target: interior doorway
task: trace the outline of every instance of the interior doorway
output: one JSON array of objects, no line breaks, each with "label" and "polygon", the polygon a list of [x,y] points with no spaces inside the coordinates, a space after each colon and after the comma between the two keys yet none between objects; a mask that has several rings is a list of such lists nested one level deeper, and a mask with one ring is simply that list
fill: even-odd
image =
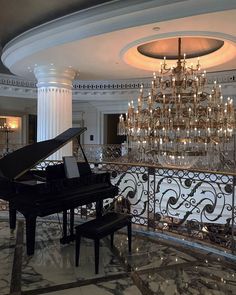
[{"label": "interior doorway", "polygon": [[124,142],[126,140],[126,136],[121,136],[117,135],[117,130],[119,119],[120,114],[104,114],[104,144],[120,144]]}]

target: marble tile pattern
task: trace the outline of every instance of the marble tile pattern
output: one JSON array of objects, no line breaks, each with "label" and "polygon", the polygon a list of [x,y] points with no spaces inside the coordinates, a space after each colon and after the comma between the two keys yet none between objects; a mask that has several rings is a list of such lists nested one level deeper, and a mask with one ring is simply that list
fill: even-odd
[{"label": "marble tile pattern", "polygon": [[120,295],[118,294],[129,295],[142,295],[141,291],[135,286],[130,278],[125,278],[127,279],[122,279],[96,284],[91,284],[86,286],[74,288],[69,289],[55,292],[45,293],[45,295],[86,295],[90,294],[99,295],[111,295],[115,294]]},{"label": "marble tile pattern", "polygon": [[165,269],[160,270],[156,272],[151,271],[148,273],[140,274],[141,280],[146,283],[153,294],[164,295],[180,295],[184,294],[203,295],[231,295],[236,294],[236,287],[235,272],[227,269],[220,268],[218,264],[213,264],[209,263],[206,265],[197,265],[199,266],[190,265],[183,267],[179,265],[174,268],[165,270]]},{"label": "marble tile pattern", "polygon": [[160,243],[157,244],[150,240],[146,239],[144,243],[140,243],[140,238],[136,235],[133,239],[132,245],[133,249],[132,255],[128,255],[127,237],[123,234],[118,235],[120,236],[115,235],[114,242],[120,253],[120,255],[126,255],[126,259],[127,263],[131,266],[133,270],[142,270],[152,268],[161,268],[172,265],[183,263],[188,263],[195,262],[198,258],[194,256],[180,251],[169,245],[163,245]]},{"label": "marble tile pattern", "polygon": [[58,227],[46,228],[41,226],[37,231],[36,242],[36,250],[34,256],[28,257],[24,252],[24,260],[22,270],[22,290],[36,289],[40,287],[46,287],[74,282],[82,280],[106,276],[111,274],[124,272],[124,268],[121,264],[118,259],[111,251],[102,239],[100,246],[100,257],[99,274],[95,276],[94,263],[94,245],[92,240],[84,239],[82,241],[80,252],[80,263],[79,267],[75,267],[74,257],[75,257],[74,243],[67,245],[60,245],[59,241],[61,232]]},{"label": "marble tile pattern", "polygon": [[[210,252],[200,252],[195,249],[188,249],[170,242],[165,242],[158,239],[145,237],[134,233],[132,239],[132,254],[128,254],[127,238],[126,233],[122,231],[115,234],[114,241],[115,248],[110,250],[108,238],[101,241],[99,275],[94,275],[94,248],[93,241],[86,239],[82,239],[80,264],[77,269],[74,264],[74,243],[67,245],[60,245],[59,241],[61,233],[59,224],[52,222],[48,223],[38,222],[37,228],[35,256],[29,257],[23,252],[22,275],[22,290],[29,295],[33,292],[37,294],[64,295],[88,295],[92,294],[97,295],[155,295],[230,295],[236,294],[236,263],[227,261],[221,257],[214,255]],[[8,294],[9,290],[12,264],[14,252],[15,234],[10,233],[7,222],[0,222],[0,294]]]},{"label": "marble tile pattern", "polygon": [[12,266],[14,253],[15,243],[15,234],[10,232],[8,225],[8,222],[0,222],[0,294],[5,294],[9,293],[10,289],[10,285]]}]

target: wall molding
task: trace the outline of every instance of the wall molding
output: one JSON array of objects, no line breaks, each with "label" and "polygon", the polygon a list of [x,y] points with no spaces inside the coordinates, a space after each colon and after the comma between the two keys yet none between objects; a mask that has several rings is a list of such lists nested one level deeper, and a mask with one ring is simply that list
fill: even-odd
[{"label": "wall molding", "polygon": [[[136,96],[142,83],[145,89],[151,88],[151,82],[152,78],[151,78],[133,79],[115,80],[93,81],[81,81],[77,80],[73,82],[73,100],[78,101],[89,101],[104,100],[117,101],[117,97],[121,100],[129,100],[131,96]],[[37,90],[36,81],[32,81],[16,76],[12,75],[0,74],[0,96],[26,98],[37,98]],[[207,77],[208,85],[211,86],[215,81],[222,85],[222,91],[227,90],[225,95],[236,95],[236,70],[229,70],[231,71],[211,72],[207,73]]]},{"label": "wall molding", "polygon": [[37,98],[37,92],[36,81],[32,81],[16,76],[12,75],[0,74],[0,96],[7,97],[31,98]]}]

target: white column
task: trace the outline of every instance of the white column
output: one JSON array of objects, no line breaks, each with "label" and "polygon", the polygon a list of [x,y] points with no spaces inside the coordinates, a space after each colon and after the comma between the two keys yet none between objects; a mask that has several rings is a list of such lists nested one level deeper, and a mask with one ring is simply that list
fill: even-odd
[{"label": "white column", "polygon": [[[72,127],[72,82],[76,73],[72,68],[66,68],[51,66],[40,66],[36,68],[34,72],[38,82],[37,84],[38,90],[37,115],[37,142],[53,138],[69,128]],[[49,160],[61,160],[63,155],[64,156],[72,155],[72,143],[69,143],[51,156],[50,156]]]}]

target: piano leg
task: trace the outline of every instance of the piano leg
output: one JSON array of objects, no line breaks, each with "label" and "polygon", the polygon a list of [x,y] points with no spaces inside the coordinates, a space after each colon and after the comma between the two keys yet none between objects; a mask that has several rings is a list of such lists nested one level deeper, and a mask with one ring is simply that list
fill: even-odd
[{"label": "piano leg", "polygon": [[72,242],[75,238],[74,231],[74,209],[70,209],[70,234],[71,240]]},{"label": "piano leg", "polygon": [[25,216],[26,222],[26,241],[27,251],[27,255],[32,255],[34,254],[35,246],[35,236],[36,220],[36,216]]},{"label": "piano leg", "polygon": [[96,202],[96,217],[101,217],[103,212],[103,200],[100,200]]},{"label": "piano leg", "polygon": [[63,244],[69,243],[75,239],[74,230],[74,209],[70,209],[70,235],[67,234],[67,221],[68,223],[67,216],[67,210],[63,211],[63,232],[61,240],[60,238],[60,243]]},{"label": "piano leg", "polygon": [[[63,213],[63,232],[61,240],[60,238],[60,243],[63,244],[70,243],[70,242],[75,240],[74,229],[74,209],[70,209],[70,235],[67,234],[67,221],[68,223],[67,216],[67,210],[64,210]],[[102,216],[103,210],[103,200],[100,200],[96,202],[96,217],[98,217]]]},{"label": "piano leg", "polygon": [[9,219],[10,229],[13,230],[16,228],[16,210],[12,208],[11,209],[11,204],[9,204]]},{"label": "piano leg", "polygon": [[63,229],[62,238],[60,239],[60,243],[63,244],[67,243],[67,210],[64,210],[63,213]]}]

